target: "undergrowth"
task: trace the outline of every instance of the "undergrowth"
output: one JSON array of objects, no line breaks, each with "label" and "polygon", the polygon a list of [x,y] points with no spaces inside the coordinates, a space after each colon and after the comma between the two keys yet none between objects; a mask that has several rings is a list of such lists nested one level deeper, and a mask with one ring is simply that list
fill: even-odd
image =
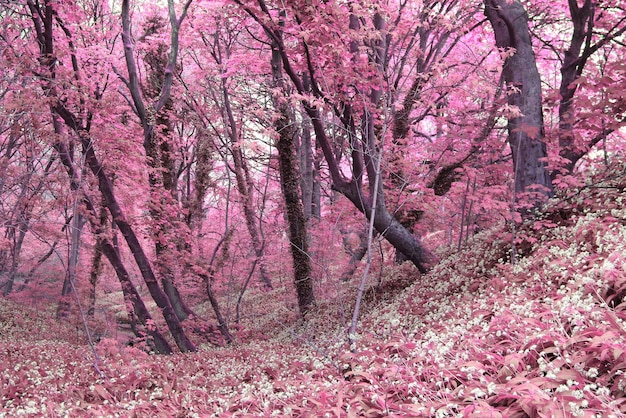
[{"label": "undergrowth", "polygon": [[[464,250],[448,255],[425,277],[406,265],[385,268],[381,293],[371,288],[351,351],[346,344],[345,326],[353,304],[354,284],[350,284],[332,300],[321,303],[304,323],[282,304],[272,304],[272,296],[254,295],[239,325],[233,328],[238,340],[228,347],[203,346],[198,353],[156,357],[106,338],[97,345],[103,377],[94,370],[92,352],[73,337],[75,331],[50,320],[50,312],[35,312],[5,301],[0,304],[0,416],[329,416],[368,417],[391,416],[440,417],[626,417],[626,281],[625,268],[626,216],[621,191],[613,187],[587,188],[547,211],[542,218],[519,229],[514,237],[505,225],[480,233]],[[517,244],[517,256],[512,264],[511,243]],[[400,289],[393,283],[412,281],[409,287]],[[282,291],[277,291],[276,299],[285,300]]]}]

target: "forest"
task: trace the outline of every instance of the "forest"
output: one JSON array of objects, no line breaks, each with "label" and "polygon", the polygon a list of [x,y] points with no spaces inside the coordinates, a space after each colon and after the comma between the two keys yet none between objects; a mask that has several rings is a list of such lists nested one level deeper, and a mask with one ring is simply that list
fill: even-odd
[{"label": "forest", "polygon": [[626,6],[619,0],[193,0],[151,2],[140,0],[0,0],[0,416],[99,417],[263,417],[626,417]]}]

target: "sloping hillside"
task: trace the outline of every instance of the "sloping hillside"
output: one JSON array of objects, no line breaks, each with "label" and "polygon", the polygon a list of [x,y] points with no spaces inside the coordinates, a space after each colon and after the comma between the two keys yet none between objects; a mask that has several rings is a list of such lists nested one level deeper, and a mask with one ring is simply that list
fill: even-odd
[{"label": "sloping hillside", "polygon": [[[626,302],[625,248],[626,244],[626,212],[620,187],[608,185],[584,189],[550,211],[541,221],[517,230],[514,237],[504,225],[479,234],[467,249],[448,256],[425,278],[406,266],[387,269],[384,284],[389,285],[386,293],[369,292],[353,352],[348,349],[340,312],[349,312],[348,295],[320,306],[304,324],[287,311],[271,311],[267,296],[256,296],[258,317],[238,332],[238,343],[224,348],[207,347],[190,355],[151,356],[134,347],[123,347],[114,339],[105,339],[97,345],[98,361],[89,347],[71,341],[75,330],[59,328],[45,312],[30,311],[2,300],[0,311],[0,416],[360,416],[593,417],[626,416]],[[394,282],[413,280],[411,287],[392,293]]]}]

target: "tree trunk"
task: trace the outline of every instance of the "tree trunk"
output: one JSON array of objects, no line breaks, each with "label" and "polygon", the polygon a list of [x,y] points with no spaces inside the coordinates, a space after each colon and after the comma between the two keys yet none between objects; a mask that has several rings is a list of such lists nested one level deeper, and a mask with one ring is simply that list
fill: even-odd
[{"label": "tree trunk", "polygon": [[[101,225],[94,222],[97,216],[95,207],[87,195],[83,195],[83,201],[90,216],[87,217],[96,236],[98,237],[96,245],[106,257],[116,272],[121,285],[127,307],[131,323],[134,323],[135,314],[145,327],[147,334],[152,337],[157,352],[164,354],[168,354],[172,352],[170,345],[162,335],[154,324],[151,316],[139,294],[131,280],[129,275],[122,261],[117,247],[106,239],[106,233]],[[78,191],[78,183],[75,181],[76,177],[76,170],[73,163],[71,155],[63,143],[57,141],[55,148],[70,177],[72,190]],[[56,115],[52,115],[56,133],[61,132],[60,122],[57,120]],[[139,336],[135,327],[133,325],[133,331]],[[52,254],[53,247],[48,254]],[[132,309],[128,307],[132,305]]]},{"label": "tree trunk", "polygon": [[[6,296],[13,291],[14,282],[16,277],[24,239],[29,228],[28,226],[29,220],[25,220],[20,223],[18,229],[13,225],[9,227],[13,229],[12,234],[14,241],[10,251],[10,265],[8,271],[7,281],[2,285],[4,288],[2,294]],[[20,231],[15,239],[15,230],[17,229]]]},{"label": "tree trunk", "polygon": [[302,197],[304,216],[308,220],[312,217],[313,213],[314,181],[314,168],[311,131],[311,125],[308,116],[303,114],[299,138],[299,143],[297,143],[296,152],[299,163],[300,173],[300,185]]},{"label": "tree trunk", "polygon": [[[102,248],[96,243],[92,260],[89,281],[90,285],[87,314],[88,317],[92,317],[95,315],[96,293],[97,284],[102,271]],[[100,224],[103,229],[107,223],[106,205],[102,205],[100,209],[99,220]]]},{"label": "tree trunk", "polygon": [[[288,104],[284,102],[284,98],[274,96],[274,102],[279,115],[275,123],[276,130],[279,136],[276,144],[279,155],[279,168],[281,187],[285,203],[286,216],[289,227],[289,238],[294,270],[294,282],[296,289],[300,313],[304,316],[313,307],[315,300],[311,276],[312,272],[308,250],[307,224],[303,209],[299,183],[298,164],[295,151],[296,133],[294,127],[294,121]],[[281,56],[275,43],[272,47],[272,73],[274,85],[283,92],[284,86],[281,68]]]},{"label": "tree trunk", "polygon": [[81,213],[78,203],[78,195],[76,199],[73,209],[73,216],[69,225],[70,233],[70,246],[67,259],[67,268],[56,313],[56,318],[68,318],[70,311],[70,295],[74,289],[74,282],[76,275],[76,268],[78,265],[81,242],[82,231],[86,221]]},{"label": "tree trunk", "polygon": [[241,148],[241,144],[239,134],[230,102],[230,98],[226,84],[226,79],[222,77],[222,90],[226,115],[225,122],[227,126],[228,136],[231,144],[230,148],[233,159],[237,189],[243,201],[244,216],[247,228],[251,238],[253,248],[260,267],[261,280],[265,288],[269,290],[273,288],[270,276],[263,259],[264,253],[264,243],[262,242],[261,235],[257,227],[257,219],[254,207],[254,184],[249,172],[249,168]]},{"label": "tree trunk", "polygon": [[368,238],[368,230],[364,228],[358,231],[359,243],[355,249],[349,248],[348,239],[349,231],[341,232],[344,234],[343,243],[344,248],[350,254],[350,259],[346,268],[342,273],[340,277],[343,282],[349,281],[353,276],[357,268],[358,262],[362,260],[367,253],[369,243]]},{"label": "tree trunk", "polygon": [[518,198],[523,198],[522,194],[528,194],[530,206],[538,206],[543,199],[554,196],[551,178],[547,169],[547,153],[544,139],[544,125],[543,120],[541,82],[530,38],[527,13],[519,1],[497,0],[485,0],[485,13],[493,28],[497,47],[502,48],[509,54],[503,65],[503,75],[508,88],[508,104],[519,109],[521,116],[511,117],[508,123],[508,136],[513,158],[515,178],[515,193]]}]

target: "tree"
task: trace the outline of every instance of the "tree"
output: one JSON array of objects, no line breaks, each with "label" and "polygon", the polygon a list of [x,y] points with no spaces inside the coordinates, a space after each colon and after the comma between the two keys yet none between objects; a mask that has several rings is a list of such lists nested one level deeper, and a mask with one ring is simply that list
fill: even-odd
[{"label": "tree", "polygon": [[[175,275],[172,268],[176,254],[174,237],[183,233],[176,225],[177,168],[175,167],[171,135],[172,127],[170,122],[171,104],[171,91],[177,64],[180,28],[191,3],[191,0],[184,4],[180,17],[177,17],[173,1],[168,2],[171,35],[169,55],[165,57],[166,45],[152,45],[144,60],[148,68],[148,84],[141,87],[131,37],[130,1],[122,1],[122,34],[128,79],[120,75],[132,98],[131,108],[139,119],[143,130],[143,143],[148,164],[151,169],[148,176],[151,196],[151,214],[155,227],[154,234],[158,271],[161,277],[162,286],[179,320],[185,320],[192,312],[183,301],[175,283]],[[148,19],[143,38],[158,34],[165,24],[158,15]],[[141,92],[142,88],[149,101],[147,105]]]},{"label": "tree", "polygon": [[[416,265],[421,272],[426,272],[432,260],[418,239],[395,219],[386,207],[384,189],[381,184],[374,194],[379,142],[378,133],[382,132],[372,121],[381,114],[376,109],[381,98],[380,86],[363,85],[362,72],[377,74],[377,67],[383,63],[381,53],[385,48],[382,23],[385,19],[379,14],[359,16],[338,6],[326,12],[323,6],[313,3],[305,5],[294,4],[284,10],[285,16],[291,19],[287,25],[296,35],[297,49],[281,39],[282,30],[278,22],[273,19],[269,4],[260,0],[258,10],[240,0],[235,1],[260,25],[274,46],[275,55],[280,57],[283,70],[302,99],[302,106],[312,122],[317,142],[321,148],[330,173],[332,187],[348,198],[366,217],[375,216],[374,227],[397,249]],[[323,56],[319,50],[329,46],[323,43],[328,40],[336,49],[334,54],[348,53],[352,41],[339,34],[341,30],[348,29],[345,33],[358,37],[357,26],[348,27],[347,23],[356,21],[367,18],[374,27],[368,27],[367,31],[379,32],[380,41],[357,43],[359,48],[364,47],[371,58],[355,66],[352,73],[342,73],[342,69],[328,68],[336,78],[336,91],[325,91],[319,83],[328,79],[318,79],[318,74],[324,74],[320,66],[333,60]],[[335,145],[327,133],[323,104],[327,104],[340,121],[345,132],[351,156],[352,172],[348,178],[344,173],[334,149]],[[329,24],[336,24],[336,31],[326,34],[320,33],[318,23],[329,18],[325,28],[330,28]],[[355,98],[348,100],[351,82],[356,84]],[[305,86],[303,72],[310,81],[310,91]],[[317,31],[315,40],[308,35],[306,30]],[[295,61],[301,55],[305,61],[296,65]],[[359,105],[364,97],[368,97],[364,106]],[[364,190],[364,182],[367,178],[369,184]]]},{"label": "tree", "polygon": [[[275,127],[278,137],[276,144],[278,152],[280,180],[285,205],[286,217],[289,229],[289,243],[292,256],[294,272],[294,279],[300,312],[304,316],[311,309],[315,302],[314,292],[313,292],[311,264],[308,246],[307,222],[305,216],[299,181],[298,162],[296,155],[296,130],[293,110],[280,94],[275,94],[274,99],[274,105],[278,115],[275,123]],[[285,91],[282,69],[281,45],[283,39],[280,28],[270,33],[272,37],[272,50],[271,61],[273,85],[280,91]]]},{"label": "tree", "polygon": [[[102,165],[94,150],[95,139],[91,132],[94,115],[86,105],[84,96],[78,99],[77,111],[67,105],[67,101],[62,97],[66,92],[55,82],[57,77],[57,58],[55,48],[55,26],[61,30],[66,39],[71,60],[71,74],[78,82],[83,78],[75,50],[73,34],[52,2],[46,2],[39,4],[29,0],[27,6],[34,30],[39,51],[40,68],[35,71],[40,81],[42,91],[49,102],[51,115],[56,133],[61,134],[60,124],[64,123],[75,136],[82,149],[84,161],[97,181],[99,190],[108,210],[126,241],[151,295],[162,311],[171,333],[181,351],[195,351],[195,346],[187,336],[178,319],[167,296],[159,286],[150,262],[134,230],[116,197],[108,170]],[[74,165],[74,157],[69,148],[61,141],[56,141],[55,146],[69,174],[73,189],[78,190],[80,185],[76,183],[77,171]],[[105,254],[114,267],[117,262],[115,251],[110,251],[112,247],[107,246]],[[102,98],[102,87],[97,84],[93,88],[93,100],[97,101]],[[154,329],[154,325],[149,322],[147,316],[140,317],[149,331]],[[94,205],[87,208],[94,219],[98,219]],[[124,279],[122,286],[132,289],[129,280]],[[119,268],[118,276],[127,277]],[[167,353],[167,345],[161,349]]]},{"label": "tree", "polygon": [[[594,135],[590,135],[590,139],[581,141],[577,140],[575,131],[576,117],[575,96],[579,88],[579,80],[590,58],[604,47],[617,40],[626,30],[626,17],[623,12],[620,18],[619,9],[613,11],[610,4],[605,6],[590,0],[585,0],[580,7],[577,1],[569,0],[568,6],[572,27],[572,31],[569,44],[560,58],[562,64],[560,69],[561,77],[559,89],[560,97],[558,109],[559,122],[558,131],[559,156],[564,159],[563,170],[568,174],[572,173],[577,162],[594,146],[615,130],[615,123],[610,123]],[[609,16],[614,15],[614,11],[617,18],[612,21],[601,17],[604,13]],[[607,27],[598,34],[596,28],[597,24]],[[623,120],[617,111],[617,127]],[[600,7],[600,16],[596,14]]]},{"label": "tree", "polygon": [[[507,102],[516,114],[508,118],[508,138],[513,158],[515,189],[516,198],[520,198],[523,193],[535,192],[544,197],[551,197],[553,193],[552,181],[547,166],[547,149],[544,140],[544,127],[542,105],[541,79],[537,67],[528,27],[528,16],[521,3],[495,0],[486,0],[485,5],[485,13],[493,28],[497,46],[505,57],[502,71],[507,91]],[[531,205],[535,207],[541,198],[531,197]]]},{"label": "tree", "polygon": [[256,258],[255,264],[259,264],[261,281],[267,289],[272,289],[272,282],[265,263],[263,260],[265,243],[263,242],[261,230],[257,225],[257,215],[255,209],[255,184],[250,172],[250,167],[244,152],[245,143],[243,132],[244,122],[237,120],[231,101],[233,87],[229,88],[229,77],[227,71],[229,61],[232,53],[231,49],[238,39],[237,32],[234,28],[229,28],[228,19],[220,18],[220,24],[215,24],[216,31],[210,40],[203,34],[202,39],[205,47],[210,49],[211,55],[218,67],[223,69],[216,88],[222,100],[217,102],[222,110],[221,115],[225,133],[229,143],[229,150],[232,158],[237,190],[241,198],[246,226],[249,234]]}]

